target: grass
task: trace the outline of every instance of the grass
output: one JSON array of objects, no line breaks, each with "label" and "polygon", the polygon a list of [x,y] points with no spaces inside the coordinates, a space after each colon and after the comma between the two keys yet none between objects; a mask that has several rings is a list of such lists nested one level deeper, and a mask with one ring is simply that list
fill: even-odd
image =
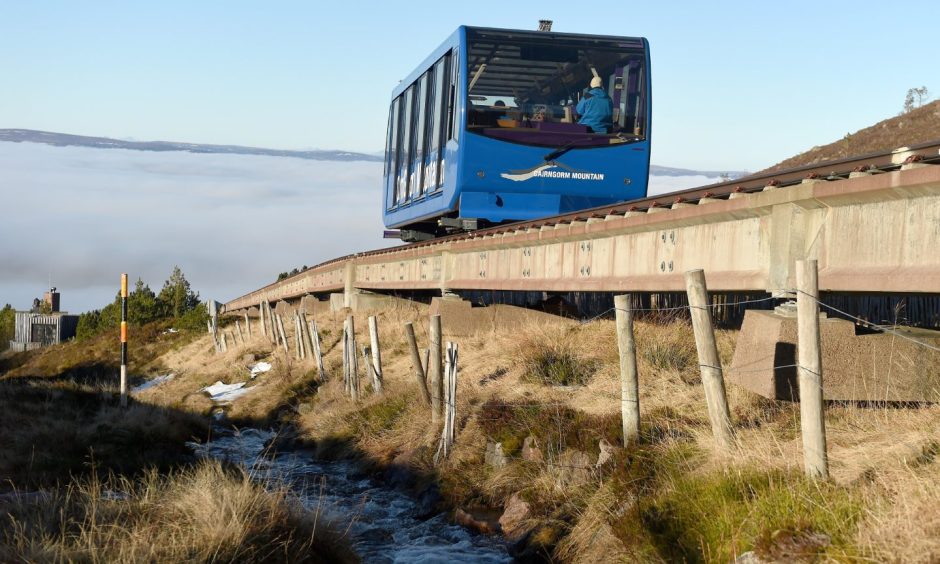
[{"label": "grass", "polygon": [[[731,384],[727,399],[741,449],[723,454],[710,433],[691,329],[686,321],[674,319],[636,323],[640,384],[641,438],[638,445],[616,453],[613,462],[572,483],[557,464],[581,452],[593,466],[601,439],[620,445],[619,365],[613,322],[600,321],[582,326],[558,319],[502,330],[497,313],[483,326],[452,335],[445,323],[445,338],[461,344],[457,405],[457,442],[449,458],[436,466],[432,459],[441,431],[429,424],[429,410],[416,394],[414,375],[401,324],[415,320],[421,351],[427,343],[424,317],[417,310],[379,313],[386,393],[366,392],[357,404],[344,395],[339,371],[341,350],[334,340],[324,339],[325,361],[333,377],[319,381],[312,360],[300,362],[260,339],[216,356],[205,338],[155,357],[147,364],[178,373],[176,379],[141,396],[168,405],[171,418],[184,410],[206,411],[207,400],[194,390],[219,378],[226,382],[245,372],[243,355],[269,358],[275,369],[252,382],[256,390],[226,409],[231,420],[289,423],[299,443],[334,456],[352,456],[367,463],[369,470],[407,468],[406,486],[419,493],[436,484],[445,507],[497,512],[514,493],[531,503],[529,553],[562,561],[663,561],[724,562],[749,549],[771,559],[926,561],[940,559],[940,484],[936,471],[940,449],[935,432],[940,407],[882,409],[842,404],[827,407],[832,484],[816,484],[802,479],[798,404],[769,401]],[[89,364],[71,385],[89,386],[79,403],[95,413],[94,364]],[[483,461],[488,439],[500,441],[511,462],[502,469],[489,468]],[[716,333],[722,362],[730,363],[737,333],[721,329]],[[324,314],[316,318],[322,335],[339,334],[344,316]],[[521,445],[529,434],[537,438],[543,461],[521,460]],[[50,387],[36,402],[54,404],[56,391]],[[102,435],[117,436],[113,427]],[[366,328],[365,315],[356,324]]]},{"label": "grass", "polygon": [[254,481],[243,471],[224,467],[216,462],[205,462],[193,468],[164,475],[152,470],[136,480],[112,475],[103,481],[93,475],[44,492],[41,496],[25,496],[0,502],[0,508],[7,516],[0,524],[0,532],[5,540],[0,547],[0,561],[161,562],[356,562],[339,535],[322,519],[305,511],[284,489],[271,484],[267,487]]},{"label": "grass", "polygon": [[206,437],[209,431],[208,420],[191,413],[132,401],[127,410],[119,408],[113,388],[77,383],[73,381],[36,379],[24,382],[14,380],[0,382],[0,427],[3,438],[3,448],[0,452],[0,477],[20,487],[36,487],[58,482],[72,475],[88,474],[91,469],[132,474],[145,467],[154,466],[165,470],[191,461],[192,457],[184,442],[195,437]]},{"label": "grass", "polygon": [[[31,378],[52,378],[88,382],[115,378],[120,366],[120,353],[119,336],[115,328],[80,342],[74,340],[58,345],[31,352],[4,356],[0,361],[0,378],[7,379],[26,377]],[[159,359],[171,351],[183,347],[197,339],[201,334],[185,331],[174,333],[165,333],[173,324],[173,320],[163,320],[132,328],[129,343],[128,371],[133,375],[156,371]]]},{"label": "grass", "polygon": [[481,427],[488,437],[503,444],[503,452],[509,456],[518,456],[526,437],[533,435],[540,444],[560,452],[566,449],[574,449],[586,452],[596,457],[599,450],[599,442],[602,438],[613,444],[619,444],[623,435],[619,415],[593,415],[567,407],[544,405],[535,401],[505,403],[495,399],[483,404],[480,411]]},{"label": "grass", "polygon": [[596,365],[594,360],[587,358],[572,345],[573,341],[564,334],[568,331],[546,330],[525,333],[519,343],[518,358],[524,368],[524,378],[531,382],[557,386],[578,386],[586,384],[594,372]]},{"label": "grass", "polygon": [[757,554],[770,560],[785,558],[815,558],[824,554],[843,560],[856,555],[852,545],[857,525],[863,514],[864,506],[861,496],[847,488],[831,484],[810,481],[795,473],[751,468],[740,468],[698,476],[686,474],[667,478],[650,496],[642,498],[635,511],[623,520],[621,527],[636,527],[638,521],[648,533],[659,554],[666,560],[694,562],[729,562],[743,552],[756,549]]},{"label": "grass", "polygon": [[642,360],[651,368],[658,371],[671,371],[681,373],[689,372],[693,377],[692,368],[697,373],[698,364],[695,344],[688,322],[673,319],[665,321],[659,327],[653,327],[646,325],[641,326],[637,332],[637,351]]},{"label": "grass", "polygon": [[[119,407],[113,342],[106,335],[71,344],[4,358],[5,373],[0,381],[0,492],[0,538],[0,561],[123,562],[156,561],[245,562],[339,562],[356,561],[343,539],[315,514],[308,513],[280,485],[255,483],[244,472],[212,462],[198,463],[184,442],[208,437],[211,430],[203,408],[206,400],[188,402],[185,396],[165,395],[166,405],[147,404],[132,396],[126,410]],[[132,351],[132,369],[140,374],[176,366],[175,359],[212,351],[201,342],[164,333],[159,323],[138,330],[140,337]],[[310,377],[294,378],[290,367],[274,376],[279,391],[272,404],[275,408],[316,392]],[[149,399],[170,389],[199,389],[188,369],[171,382],[147,392]],[[246,371],[242,355],[236,363],[221,357],[217,359],[225,371]],[[257,354],[232,347],[232,354]],[[183,407],[191,402],[197,409]]]}]

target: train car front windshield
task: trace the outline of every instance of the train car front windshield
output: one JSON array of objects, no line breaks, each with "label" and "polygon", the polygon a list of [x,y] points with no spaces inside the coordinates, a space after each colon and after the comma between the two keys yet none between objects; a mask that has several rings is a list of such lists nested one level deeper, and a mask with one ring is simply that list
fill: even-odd
[{"label": "train car front windshield", "polygon": [[[467,128],[469,132],[509,142],[535,146],[583,148],[607,146],[646,139],[647,116],[645,43],[640,39],[592,37],[521,33],[509,31],[469,29],[468,33],[467,70]],[[611,98],[612,112],[609,128],[593,127],[580,122],[585,120],[578,115],[579,102],[591,95],[590,84],[596,77],[604,94]]]}]

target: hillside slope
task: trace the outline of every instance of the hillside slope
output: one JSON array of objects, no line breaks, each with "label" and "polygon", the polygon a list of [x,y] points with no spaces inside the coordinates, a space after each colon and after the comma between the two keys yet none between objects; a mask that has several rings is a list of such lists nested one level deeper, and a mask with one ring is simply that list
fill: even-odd
[{"label": "hillside slope", "polygon": [[853,133],[848,134],[840,140],[821,146],[816,146],[805,152],[784,160],[760,173],[771,172],[806,165],[810,165],[857,155],[893,149],[940,139],[940,99],[905,113],[882,121]]},{"label": "hillside slope", "polygon": [[383,158],[379,156],[353,152],[333,150],[284,150],[228,145],[201,144],[161,141],[134,141],[22,129],[0,129],[0,141],[42,143],[54,146],[71,146],[107,149],[124,149],[161,152],[168,151],[180,151],[193,153],[254,155],[301,158],[311,160],[349,161],[359,161],[382,162]]}]

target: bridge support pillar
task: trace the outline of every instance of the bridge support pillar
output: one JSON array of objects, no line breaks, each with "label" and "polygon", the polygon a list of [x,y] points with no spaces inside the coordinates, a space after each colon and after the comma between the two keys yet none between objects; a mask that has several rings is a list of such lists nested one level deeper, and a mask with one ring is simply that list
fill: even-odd
[{"label": "bridge support pillar", "polygon": [[[796,285],[795,272],[795,263],[799,260],[816,259],[818,254],[818,239],[824,223],[825,210],[814,200],[808,200],[798,205],[790,202],[777,204],[772,207],[769,225],[769,240],[768,292],[779,297],[790,297]],[[799,187],[786,190],[800,190],[805,188]]]},{"label": "bridge support pillar", "polygon": [[[826,373],[824,399],[839,401],[896,401],[900,402],[939,401],[940,393],[936,388],[933,375],[940,373],[940,356],[924,357],[920,345],[885,334],[856,335],[853,321],[828,317],[821,313],[820,326],[823,365]],[[797,317],[771,311],[747,310],[739,335],[728,380],[762,396],[776,400],[795,401],[799,398],[797,371],[798,358]],[[916,337],[932,345],[940,344],[940,333],[923,330]],[[913,358],[922,358],[916,366],[909,361]],[[884,375],[891,375],[890,384],[886,383]]]},{"label": "bridge support pillar", "polygon": [[449,286],[450,281],[454,278],[455,260],[453,253],[444,250],[441,255],[441,262],[439,286],[442,297],[450,299],[461,299]]},{"label": "bridge support pillar", "polygon": [[354,261],[347,261],[345,266],[344,279],[343,307],[348,308],[353,308],[353,296],[359,293],[359,290],[355,287],[356,277],[356,266]]}]

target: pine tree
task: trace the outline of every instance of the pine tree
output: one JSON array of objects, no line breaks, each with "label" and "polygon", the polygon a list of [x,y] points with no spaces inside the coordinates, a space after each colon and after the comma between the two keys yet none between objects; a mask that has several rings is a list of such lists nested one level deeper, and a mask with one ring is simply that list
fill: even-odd
[{"label": "pine tree", "polygon": [[168,317],[180,318],[199,304],[199,298],[198,293],[192,292],[190,284],[186,279],[179,266],[175,266],[168,280],[166,280],[162,289],[157,299],[164,309],[164,315]]},{"label": "pine tree", "polygon": [[163,314],[161,306],[154,292],[138,277],[134,290],[128,295],[128,320],[135,325],[141,325],[162,318]]},{"label": "pine tree", "polygon": [[0,311],[0,351],[6,350],[9,346],[9,342],[14,338],[15,326],[15,311],[10,304],[6,304]]}]

